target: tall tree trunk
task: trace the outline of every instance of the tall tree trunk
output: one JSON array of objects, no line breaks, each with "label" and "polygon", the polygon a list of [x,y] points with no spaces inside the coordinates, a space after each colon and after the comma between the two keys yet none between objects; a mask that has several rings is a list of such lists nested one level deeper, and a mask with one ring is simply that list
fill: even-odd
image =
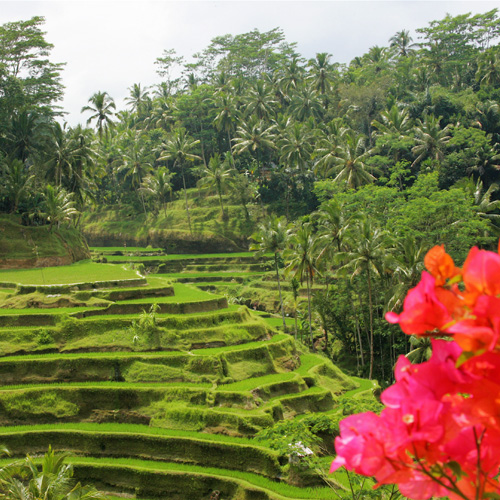
[{"label": "tall tree trunk", "polygon": [[310,276],[309,269],[305,272],[307,272],[307,283],[308,305],[308,312],[309,328],[311,347],[313,352],[315,352],[315,349],[313,341],[312,325],[311,310],[311,295]]},{"label": "tall tree trunk", "polygon": [[222,188],[220,184],[216,184],[221,210],[221,214],[223,221],[225,217],[222,196]]},{"label": "tall tree trunk", "polygon": [[368,295],[369,305],[370,339],[370,364],[369,379],[371,380],[373,375],[374,357],[374,343],[373,322],[372,299],[372,295],[371,274],[369,268],[367,269],[368,279]]},{"label": "tall tree trunk", "polygon": [[283,302],[281,287],[279,273],[277,257],[278,256],[277,251],[274,256],[277,281],[278,285],[280,302],[281,311],[283,323],[283,327],[285,334],[287,330],[285,318]]},{"label": "tall tree trunk", "polygon": [[188,201],[186,186],[185,180],[184,169],[182,163],[181,166],[181,171],[182,175],[184,192],[185,196],[185,204],[187,216],[189,230],[191,235],[192,233],[191,224],[189,212]]},{"label": "tall tree trunk", "polygon": [[232,167],[236,169],[234,159],[232,154],[231,141],[230,131],[229,128],[227,132],[228,138],[228,143],[229,151],[231,162]]}]

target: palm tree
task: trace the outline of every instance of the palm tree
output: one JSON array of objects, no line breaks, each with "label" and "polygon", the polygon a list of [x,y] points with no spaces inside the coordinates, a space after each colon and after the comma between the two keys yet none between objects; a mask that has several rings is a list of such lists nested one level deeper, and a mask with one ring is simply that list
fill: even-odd
[{"label": "palm tree", "polygon": [[[283,323],[283,328],[286,333],[287,330],[283,302],[279,271],[279,262],[281,253],[285,250],[288,240],[287,223],[281,218],[271,217],[258,227],[258,231],[251,236],[255,243],[250,246],[250,250],[256,251],[256,256],[261,256],[268,253],[272,253],[274,257],[274,264],[278,286],[281,312]],[[297,341],[297,334],[295,338]]]},{"label": "palm tree", "polygon": [[67,187],[69,191],[73,193],[77,208],[81,211],[83,208],[85,198],[94,198],[95,188],[95,184],[94,179],[98,173],[97,168],[97,161],[99,155],[96,149],[94,133],[89,129],[84,129],[80,125],[67,131],[74,149],[73,154],[73,162],[71,171],[67,180]]},{"label": "palm tree", "polygon": [[72,194],[68,193],[64,188],[59,187],[55,188],[49,184],[48,184],[45,189],[44,197],[42,205],[42,211],[41,216],[49,222],[50,226],[50,231],[52,231],[54,224],[59,228],[60,224],[66,221],[70,221],[78,212],[74,206],[73,198]]},{"label": "palm tree", "polygon": [[463,178],[454,185],[454,187],[462,187],[467,194],[473,199],[473,202],[479,217],[487,220],[491,230],[496,234],[500,233],[500,216],[498,212],[500,208],[500,200],[492,200],[492,196],[500,189],[498,185],[494,183],[489,186],[487,190],[485,190],[483,181],[479,177],[475,183],[472,177],[468,179]]},{"label": "palm tree", "polygon": [[395,249],[393,260],[395,267],[393,274],[393,280],[394,286],[390,289],[387,304],[387,310],[398,311],[402,309],[404,299],[409,289],[414,287],[419,283],[424,266],[424,257],[427,250],[423,244],[417,242],[413,235],[407,235],[405,238],[397,242]]},{"label": "palm tree", "polygon": [[308,65],[311,69],[311,74],[309,77],[313,89],[320,94],[323,95],[327,94],[331,89],[333,78],[332,73],[333,67],[329,62],[332,54],[324,53],[317,53],[315,58],[309,60]]},{"label": "palm tree", "polygon": [[236,136],[233,140],[234,143],[233,150],[236,154],[241,154],[245,152],[256,153],[257,164],[257,168],[260,169],[262,152],[267,149],[275,149],[274,125],[267,127],[261,119],[260,121],[252,121],[248,123],[242,123],[240,127],[237,127]]},{"label": "palm tree", "polygon": [[425,158],[430,157],[438,162],[443,159],[447,144],[451,137],[449,134],[452,127],[451,123],[447,125],[441,130],[440,123],[442,117],[436,118],[432,115],[426,115],[423,122],[418,118],[415,130],[415,140],[416,144],[412,149],[412,153],[417,157],[412,164],[413,167]]},{"label": "palm tree", "polygon": [[270,88],[265,83],[263,80],[257,80],[250,88],[245,98],[246,108],[246,116],[255,116],[260,120],[267,119],[274,116],[277,102],[274,98]]},{"label": "palm tree", "polygon": [[53,181],[56,186],[62,186],[63,174],[68,180],[72,175],[73,167],[76,163],[77,157],[76,145],[66,130],[56,121],[52,126],[52,133],[49,140],[49,154],[45,164],[48,169],[47,173],[49,180]]},{"label": "palm tree", "polygon": [[[234,129],[237,118],[239,114],[236,108],[234,101],[231,96],[223,93],[216,98],[215,103],[216,109],[219,110],[214,120],[215,125],[218,130],[226,132],[228,141],[228,148],[231,149],[232,141],[231,135]],[[233,162],[233,168],[234,166],[234,160]]]},{"label": "palm tree", "polygon": [[114,125],[113,120],[112,122],[113,111],[116,107],[113,99],[109,96],[107,92],[95,92],[89,100],[90,105],[84,106],[80,112],[90,111],[92,114],[87,121],[89,125],[91,121],[96,120],[99,138],[102,140],[103,131],[107,134]]},{"label": "palm tree", "polygon": [[319,211],[314,214],[318,224],[318,230],[317,243],[320,250],[318,254],[318,260],[326,259],[331,260],[334,254],[342,250],[345,236],[346,236],[353,221],[357,219],[357,214],[349,215],[344,205],[336,200],[332,199],[324,203]]},{"label": "palm tree", "polygon": [[342,138],[348,131],[341,118],[336,118],[328,123],[324,129],[320,129],[317,133],[316,147],[314,151],[313,156],[316,160],[314,167],[315,174],[325,179],[329,177],[334,172],[339,160],[338,156],[339,148]]},{"label": "palm tree", "polygon": [[365,147],[365,136],[358,134],[351,130],[343,134],[341,143],[338,145],[336,165],[333,171],[338,172],[333,181],[337,183],[344,183],[348,188],[355,189],[363,185],[375,181],[375,177],[368,171],[365,162],[372,152]]},{"label": "palm tree", "polygon": [[83,486],[73,480],[73,466],[63,463],[68,455],[64,453],[57,456],[50,446],[44,457],[41,466],[41,470],[32,458],[28,455],[22,464],[16,467],[12,467],[3,480],[2,488],[5,493],[5,498],[12,500],[100,500],[107,498],[92,486]]},{"label": "palm tree", "polygon": [[215,187],[215,189],[218,195],[221,209],[221,215],[223,219],[225,215],[223,204],[222,194],[224,187],[230,184],[233,178],[235,171],[227,160],[231,157],[230,153],[226,155],[226,161],[221,161],[220,155],[216,153],[211,157],[207,166],[200,167],[200,173],[202,176],[199,182],[201,186],[206,185]]},{"label": "palm tree", "polygon": [[291,235],[290,243],[291,247],[285,254],[285,259],[289,261],[285,272],[294,272],[294,277],[298,278],[302,285],[305,276],[307,285],[309,330],[311,346],[314,352],[314,346],[312,329],[311,306],[311,288],[315,276],[318,271],[317,266],[316,243],[312,225],[308,223],[301,223]]},{"label": "palm tree", "polygon": [[167,167],[160,167],[155,171],[147,175],[143,180],[139,189],[143,192],[149,194],[157,200],[160,209],[163,206],[165,217],[166,215],[166,211],[167,195],[172,195],[172,185],[171,181],[175,174],[170,172]]},{"label": "palm tree", "polygon": [[320,120],[324,112],[322,103],[318,95],[315,91],[308,88],[303,88],[296,93],[292,98],[289,109],[291,114],[299,121],[304,121],[311,117],[316,121]]},{"label": "palm tree", "polygon": [[500,53],[491,51],[487,51],[479,56],[478,61],[478,68],[476,74],[476,79],[482,85],[493,87],[500,85]]},{"label": "palm tree", "polygon": [[290,95],[299,88],[303,80],[304,68],[300,65],[300,61],[298,57],[294,56],[288,64],[283,69],[283,75],[280,79],[278,83],[280,87],[284,94]]},{"label": "palm tree", "polygon": [[38,151],[41,142],[46,134],[49,127],[47,121],[44,121],[41,116],[35,112],[21,111],[21,112],[13,114],[5,136],[8,154],[12,157],[18,158],[24,162],[32,155]]},{"label": "palm tree", "polygon": [[166,131],[170,130],[171,126],[174,122],[174,116],[173,114],[174,108],[169,99],[165,98],[159,98],[154,101],[152,111],[148,121],[150,127],[155,128],[161,128]]},{"label": "palm tree", "polygon": [[380,113],[380,121],[374,120],[372,122],[372,126],[378,130],[380,134],[387,135],[393,135],[399,139],[407,136],[411,130],[412,126],[408,111],[406,109],[402,109],[395,104],[390,109]]},{"label": "palm tree", "polygon": [[129,131],[129,137],[133,140],[129,141],[129,146],[121,150],[121,157],[116,161],[119,165],[116,170],[118,174],[123,174],[123,178],[129,180],[131,186],[139,195],[145,213],[146,215],[146,209],[142,192],[140,189],[141,184],[145,176],[152,171],[153,167],[151,153],[149,149],[141,140],[140,131],[135,132]]},{"label": "palm tree", "polygon": [[141,88],[141,83],[137,84],[133,84],[133,86],[129,88],[129,97],[125,98],[125,102],[130,105],[132,111],[139,112],[149,97],[148,91]]},{"label": "palm tree", "polygon": [[280,157],[280,161],[287,164],[291,167],[295,167],[299,171],[303,172],[305,169],[310,159],[313,148],[312,145],[312,135],[305,125],[298,122],[295,122],[286,128],[283,136],[278,142],[278,147],[281,154]]},{"label": "palm tree", "polygon": [[164,143],[162,156],[158,159],[159,161],[173,159],[174,162],[173,167],[180,166],[185,198],[185,204],[189,230],[192,233],[187,194],[185,175],[185,167],[188,162],[193,162],[201,159],[201,157],[190,152],[201,142],[198,140],[192,140],[186,133],[186,129],[177,129],[172,137]]},{"label": "palm tree", "polygon": [[30,193],[31,187],[35,177],[22,161],[16,158],[8,160],[3,163],[3,171],[2,182],[3,184],[0,188],[0,190],[7,199],[11,208],[11,213],[16,213],[20,202],[22,201],[24,197]]},{"label": "palm tree", "polygon": [[373,226],[369,218],[364,218],[358,222],[350,233],[350,237],[348,243],[349,250],[337,254],[336,261],[342,263],[341,271],[344,270],[351,273],[351,279],[362,274],[366,275],[367,283],[369,315],[370,341],[370,364],[369,379],[373,377],[374,355],[373,301],[373,276],[382,276],[385,270],[385,265],[391,252],[392,240],[387,232],[378,228]]},{"label": "palm tree", "polygon": [[408,30],[402,30],[390,38],[390,47],[394,49],[396,53],[399,57],[406,57],[415,51],[416,44],[412,43],[413,39],[410,35]]}]

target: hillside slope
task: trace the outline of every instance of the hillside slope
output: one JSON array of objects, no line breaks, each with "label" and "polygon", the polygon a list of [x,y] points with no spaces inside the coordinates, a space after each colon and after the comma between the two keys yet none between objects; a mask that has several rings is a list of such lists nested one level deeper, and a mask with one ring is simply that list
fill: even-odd
[{"label": "hillside slope", "polygon": [[63,265],[67,265],[90,257],[90,253],[84,237],[78,230],[72,227],[62,227],[51,231],[48,226],[34,227],[24,226],[18,223],[18,217],[2,214],[0,218],[0,269],[41,267]]},{"label": "hillside slope", "polygon": [[248,217],[241,206],[231,205],[228,197],[224,196],[224,208],[227,216],[222,217],[217,196],[211,196],[192,188],[188,193],[191,232],[189,228],[184,200],[182,194],[178,200],[167,203],[165,209],[156,214],[150,213],[137,213],[126,207],[113,207],[84,214],[82,218],[83,232],[90,246],[129,246],[145,247],[149,245],[163,248],[169,253],[181,253],[232,252],[248,249],[248,238],[255,229],[255,222],[259,209],[255,206],[248,206],[249,213]]}]

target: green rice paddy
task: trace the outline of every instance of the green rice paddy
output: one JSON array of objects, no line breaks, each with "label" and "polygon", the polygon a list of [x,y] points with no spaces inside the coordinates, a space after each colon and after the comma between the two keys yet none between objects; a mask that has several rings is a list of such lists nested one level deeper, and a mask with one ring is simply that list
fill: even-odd
[{"label": "green rice paddy", "polygon": [[0,270],[0,282],[15,283],[27,285],[48,285],[80,283],[136,279],[141,277],[138,272],[121,265],[104,264],[96,263],[89,261],[81,261],[68,266],[49,267],[32,269],[6,270]]},{"label": "green rice paddy", "polygon": [[[88,482],[99,475],[101,481],[139,477],[162,486],[161,495],[168,497],[168,478],[188,484],[216,480],[264,499],[330,499],[332,491],[324,487],[300,488],[286,483],[286,468],[280,473],[276,455],[267,442],[255,441],[252,435],[282,418],[297,418],[319,410],[328,416],[337,397],[350,397],[373,388],[373,382],[347,378],[324,356],[302,352],[290,334],[279,333],[274,329],[282,326],[281,316],[262,318],[243,306],[226,304],[225,298],[185,282],[201,280],[219,286],[221,280],[254,280],[264,274],[247,265],[254,253],[144,256],[159,249],[132,247],[92,248],[119,262],[178,261],[203,260],[182,272],[147,276],[145,286],[124,286],[119,281],[143,278],[124,264],[104,264],[87,261],[63,267],[0,272],[0,282],[24,285],[68,285],[85,282],[91,289],[74,292],[68,286],[66,294],[78,293],[78,297],[107,298],[111,306],[0,309],[0,378],[0,398],[6,415],[0,415],[0,439],[12,439],[28,449],[33,439],[58,435],[59,443],[71,434],[72,446],[87,439],[101,440],[103,450],[115,440],[133,438],[137,450],[152,437],[165,440],[184,439],[201,447],[208,445],[203,460],[182,454],[174,460],[158,461],[140,458],[148,454],[127,450],[128,458],[72,457],[78,479]],[[274,463],[271,469],[245,468],[245,451],[239,464],[210,463],[210,450],[222,445],[257,450]],[[0,289],[0,299],[18,292],[12,287]],[[154,312],[154,304],[176,313]],[[139,255],[109,256],[113,252],[131,252]],[[122,490],[129,494],[136,490],[132,482]],[[138,325],[149,318],[152,322],[142,331]],[[294,318],[287,318],[288,330],[293,330]],[[261,289],[272,296],[274,287],[266,286]],[[95,288],[94,282],[113,282]],[[111,455],[121,456],[121,452],[109,450]],[[272,480],[275,474],[283,477],[281,481]]]}]

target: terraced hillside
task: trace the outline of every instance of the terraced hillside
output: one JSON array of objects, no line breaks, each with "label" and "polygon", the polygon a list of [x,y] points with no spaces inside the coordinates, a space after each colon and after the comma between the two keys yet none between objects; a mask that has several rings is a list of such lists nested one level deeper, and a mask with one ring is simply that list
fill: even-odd
[{"label": "terraced hillside", "polygon": [[[17,456],[45,451],[50,443],[55,449],[72,451],[77,476],[86,482],[92,482],[105,491],[133,495],[139,498],[199,499],[204,498],[236,499],[331,498],[332,492],[312,476],[301,482],[290,470],[287,455],[280,455],[269,442],[255,440],[254,435],[284,419],[298,419],[311,414],[334,415],[344,394],[371,390],[346,376],[323,356],[303,352],[290,335],[278,332],[243,305],[228,305],[227,299],[181,281],[197,276],[210,278],[211,270],[223,263],[206,257],[198,262],[169,256],[160,264],[173,273],[142,276],[120,264],[85,263],[61,268],[27,271],[0,271],[0,440]],[[227,259],[241,259],[240,274],[264,272],[266,263],[246,261],[247,255]],[[237,278],[233,261],[225,261],[229,268],[216,271]],[[159,257],[136,254],[139,260]],[[310,481],[313,487],[298,487]]]},{"label": "terraced hillside", "polygon": [[153,214],[137,213],[130,209],[119,206],[96,212],[85,213],[82,218],[83,233],[91,246],[145,246],[149,245],[162,247],[172,253],[229,252],[236,252],[248,248],[247,239],[252,233],[261,211],[255,204],[245,208],[239,204],[237,200],[227,195],[222,196],[226,216],[222,217],[218,197],[205,189],[187,189],[191,231],[187,222],[184,195],[179,192],[176,199],[166,204],[165,209]]}]

